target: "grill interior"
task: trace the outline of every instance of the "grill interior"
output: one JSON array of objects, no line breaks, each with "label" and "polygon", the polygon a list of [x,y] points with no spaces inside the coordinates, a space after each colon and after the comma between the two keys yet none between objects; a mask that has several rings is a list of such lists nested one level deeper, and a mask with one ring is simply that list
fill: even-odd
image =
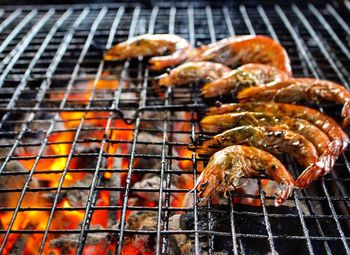
[{"label": "grill interior", "polygon": [[[184,150],[201,133],[199,120],[204,109],[215,102],[203,101],[199,92],[200,84],[163,89],[153,87],[154,78],[160,73],[151,73],[142,59],[128,61],[118,64],[105,63],[102,59],[102,50],[133,36],[146,33],[175,33],[188,39],[193,45],[206,44],[236,34],[261,34],[271,36],[285,47],[291,59],[294,77],[310,76],[330,80],[343,84],[349,89],[350,43],[349,12],[350,7],[347,2],[343,4],[274,5],[258,6],[243,5],[207,6],[199,3],[189,6],[184,4],[170,5],[166,3],[150,7],[112,4],[108,5],[37,7],[24,6],[17,9],[6,7],[0,9],[0,148],[1,152],[0,179],[0,228],[1,252],[8,254],[17,250],[25,253],[56,254],[133,254],[137,251],[146,254],[178,254],[182,252],[173,248],[173,237],[184,235],[191,240],[191,252],[197,254],[226,254],[337,254],[350,254],[349,187],[350,176],[349,149],[339,158],[333,172],[302,191],[296,191],[286,206],[275,208],[271,205],[274,197],[263,192],[264,179],[256,178],[253,183],[259,187],[257,195],[232,192],[224,205],[196,206],[195,192],[189,194],[187,206],[176,204],[176,196],[184,197],[191,188],[201,167],[208,161]],[[131,214],[150,213],[154,219],[151,227],[133,229],[129,221]],[[145,174],[160,176],[158,187],[153,189],[133,186]],[[136,234],[148,239],[146,248],[133,250],[128,246]],[[131,203],[139,191],[157,198],[151,203]],[[180,176],[191,180],[191,187],[173,187],[172,182]],[[283,158],[295,177],[303,170],[289,158]],[[240,205],[236,201],[243,198],[253,198],[261,202],[259,206]],[[62,204],[63,198],[80,193],[80,203]],[[320,109],[339,120],[333,105],[319,105]],[[173,229],[171,216],[182,214],[181,229]],[[22,217],[40,219],[40,224],[20,224]],[[65,223],[67,215],[79,218],[74,226]],[[13,172],[9,166],[19,161],[24,167]],[[144,132],[156,136],[159,140],[141,139]],[[45,203],[34,203],[33,197],[46,196]],[[33,242],[31,251],[25,244],[19,245],[21,239]],[[145,167],[152,160],[158,162],[156,168]],[[107,87],[99,88],[102,80]],[[110,181],[119,175],[120,181]],[[53,248],[53,239],[59,247]]]}]

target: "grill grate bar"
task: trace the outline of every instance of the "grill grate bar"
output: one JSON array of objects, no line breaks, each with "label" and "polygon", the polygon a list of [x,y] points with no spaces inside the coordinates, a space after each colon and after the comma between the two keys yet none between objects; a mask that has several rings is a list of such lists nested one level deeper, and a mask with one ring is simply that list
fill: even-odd
[{"label": "grill grate bar", "polygon": [[350,35],[350,28],[348,24],[343,20],[341,16],[340,17],[338,13],[331,5],[327,4],[326,7],[327,9],[337,21],[340,25],[344,31],[346,31],[347,34]]},{"label": "grill grate bar", "polygon": [[233,36],[235,35],[235,32],[233,27],[231,18],[230,17],[229,9],[228,9],[226,5],[225,7],[224,5],[223,10],[225,21],[229,34]]},{"label": "grill grate bar", "polygon": [[255,31],[249,17],[245,6],[244,5],[240,5],[239,9],[242,16],[245,24],[249,32],[249,34],[254,35],[256,35]]},{"label": "grill grate bar", "polygon": [[[171,193],[168,191],[171,190],[172,177],[171,175],[173,163],[171,159],[168,160],[164,170],[163,170],[165,177],[165,189],[162,190],[165,191],[164,206],[165,208],[169,208],[171,206],[170,201],[171,203]],[[168,26],[169,34],[175,34],[175,30],[176,8],[172,6],[169,11],[169,24]],[[162,207],[163,213],[162,217],[163,219],[163,230],[168,231],[169,229],[169,223],[171,215],[169,210],[165,210]],[[170,242],[168,237],[163,235],[162,242],[162,249],[160,252],[161,254],[165,254],[169,253],[169,244]],[[167,98],[165,102],[166,105],[172,105],[172,87],[168,87],[166,91]],[[174,147],[171,143],[167,142],[167,155],[172,155]],[[172,141],[174,137],[173,134],[174,129],[174,125],[170,124],[169,129],[170,134],[169,136],[169,140]],[[168,121],[172,113],[166,112],[166,120]],[[161,183],[164,178],[160,178]],[[159,210],[158,212],[158,217],[160,217]],[[157,236],[158,234],[158,227],[157,229]],[[163,129],[165,124],[163,123]],[[164,133],[166,136],[165,132]],[[158,225],[159,227],[159,222]]]},{"label": "grill grate bar", "polygon": [[[338,232],[342,238],[343,243],[345,247],[345,249],[348,249],[346,242],[344,244],[344,235],[343,230],[342,230],[336,215],[334,209],[334,208],[330,200],[328,200],[328,198],[330,197],[326,196],[332,213],[334,221],[336,222]],[[287,22],[284,22],[288,24],[289,30],[292,34],[296,34],[296,32],[292,27],[290,24],[290,23],[284,14],[281,8],[278,8],[277,11],[282,11],[278,14],[280,14],[282,19],[283,16]],[[315,69],[313,65],[311,65],[311,70],[314,74],[315,72],[315,77],[319,78],[319,76]],[[328,194],[325,185],[322,185],[323,191],[326,193],[324,194]],[[293,36],[294,39],[298,39],[296,41],[300,40],[297,36]],[[304,59],[306,60],[309,58],[303,54],[304,55]],[[304,26],[306,21],[304,17]],[[306,26],[309,30],[311,28],[307,26]],[[312,32],[311,34],[315,36],[314,32],[313,34]],[[301,43],[298,43],[298,45],[301,45]],[[298,14],[302,14],[300,13],[298,12]],[[328,57],[327,60],[329,61]],[[323,73],[322,76],[324,76]],[[304,191],[305,193],[307,192],[305,191]],[[294,10],[295,12],[295,7]]]},{"label": "grill grate bar", "polygon": [[[311,26],[299,9],[299,8],[294,5],[293,4],[292,8],[295,13],[297,13],[298,16],[302,21],[304,25],[310,33],[315,39],[318,43],[317,43],[321,51],[336,73],[339,78],[349,90],[349,87],[344,77],[339,71],[334,62],[324,47],[318,40],[320,40]],[[328,203],[337,226],[337,229],[342,239],[345,249],[349,254],[350,252],[349,247],[345,239],[345,236],[338,219],[332,203],[331,202],[328,198],[329,198],[328,192],[326,186],[324,185],[324,181],[322,181],[322,186],[323,190],[326,195],[328,202]]]},{"label": "grill grate bar", "polygon": [[37,14],[37,10],[35,9],[26,15],[26,16],[16,27],[6,38],[1,44],[0,47],[0,53],[2,53],[9,44],[18,34],[27,24],[28,26],[29,21],[33,19]]},{"label": "grill grate bar", "polygon": [[[309,232],[306,226],[303,212],[301,210],[299,198],[298,193],[295,191],[293,192],[295,203],[298,213],[302,227],[303,233],[305,237],[307,244],[308,250],[310,254],[314,254],[309,234]],[[267,16],[263,8],[264,7],[258,6],[258,11],[267,27],[270,34],[273,39],[280,43],[280,41]]]},{"label": "grill grate bar", "polygon": [[[124,231],[127,234],[154,235],[156,234],[156,230],[129,230],[129,229]],[[167,231],[162,231],[162,234],[165,235],[185,234],[192,235],[194,234],[194,230],[171,230]],[[265,239],[269,236],[261,234],[253,234],[237,233],[237,237],[242,238]],[[306,238],[303,236],[292,236],[278,235],[274,235],[273,238],[277,240],[303,240]],[[74,229],[68,229],[66,230],[50,230],[49,233],[52,234],[79,234],[81,231]],[[216,236],[230,237],[230,233],[215,231],[210,232],[210,231],[201,230],[197,233],[204,235],[212,234]],[[13,230],[13,233],[18,234],[43,234],[45,230],[30,230]],[[341,239],[338,237],[328,237],[310,236],[311,240],[318,241],[326,240],[329,241],[337,241]],[[98,229],[90,229],[85,231],[88,233],[103,233],[105,232],[113,234],[115,231],[115,229],[106,229],[102,230]],[[346,240],[350,240],[350,238],[346,236]],[[5,231],[0,231],[1,233]]]},{"label": "grill grate bar", "polygon": [[[211,43],[215,43],[216,41],[216,33],[214,25],[212,10],[210,6],[207,6],[206,9],[206,14],[208,23],[208,27],[210,35]],[[208,213],[208,227],[209,231],[213,231],[212,227],[213,217],[211,212],[210,211],[211,206],[210,203],[207,203]],[[210,243],[209,248],[209,254],[213,254],[214,238],[213,234],[208,237],[208,242]]]},{"label": "grill grate bar", "polygon": [[[51,125],[47,132],[45,139],[42,145],[36,158],[32,168],[29,173],[27,180],[24,185],[14,212],[11,218],[8,228],[4,237],[1,245],[0,250],[2,252],[5,246],[7,240],[16,218],[21,204],[24,198],[25,193],[28,188],[37,164],[44,151],[46,143],[48,142],[48,136],[51,134],[56,118],[51,121]],[[27,123],[30,123],[34,118],[34,114],[30,114],[28,118],[28,122],[25,123],[21,130],[15,142],[3,164],[1,170],[3,170],[6,164],[9,160],[20,140],[22,138],[27,126]],[[60,57],[61,53],[61,50],[65,50],[72,36],[70,32],[61,45],[62,47],[60,47],[57,52],[56,56]],[[75,30],[83,19],[86,14],[87,16],[87,12],[88,11],[84,10],[81,15],[79,19],[73,24],[73,30]],[[51,62],[54,70],[48,69],[48,74],[54,73],[53,72],[58,65],[59,60]],[[49,88],[49,83],[47,84],[43,82],[41,87],[41,91],[45,91]],[[49,81],[51,79],[51,75],[47,75]],[[63,109],[64,103],[64,99],[61,106]],[[36,107],[39,107],[39,101],[36,105]],[[40,93],[37,94],[42,98]],[[68,94],[69,89],[67,89]]]},{"label": "grill grate bar", "polygon": [[313,13],[320,23],[320,24],[324,26],[328,33],[340,48],[349,60],[350,58],[350,52],[342,42],[335,32],[331,27],[327,21],[320,12],[316,9],[314,5],[310,4],[309,7],[310,11]]},{"label": "grill grate bar", "polygon": [[[67,157],[67,161],[61,175],[55,195],[52,207],[46,227],[44,235],[41,244],[39,252],[41,255],[44,250],[49,229],[51,225],[55,211],[56,210],[60,192],[62,188],[64,181],[68,171],[69,165],[73,157],[73,154],[77,144],[78,138],[82,129],[83,124],[86,116],[86,112],[81,119],[72,142],[72,146],[69,153]],[[87,50],[91,43],[93,37],[98,27],[105,15],[108,9],[103,8],[100,12],[92,26],[89,35],[90,37],[87,38],[86,43],[87,47],[83,47]],[[115,21],[111,27],[110,35],[107,41],[107,47],[111,47],[113,36],[114,38],[114,32],[118,24],[124,9],[121,9],[117,12]],[[90,108],[94,94],[97,81],[99,80],[103,69],[103,62],[102,60],[98,69],[94,83],[94,88],[93,88],[89,99],[89,103],[87,104],[86,108]],[[101,145],[103,142],[101,140]],[[99,166],[99,163],[96,165]],[[85,230],[85,224],[84,227]]]},{"label": "grill grate bar", "polygon": [[[135,129],[132,142],[131,149],[131,154],[128,166],[128,171],[127,173],[125,191],[123,197],[123,202],[120,221],[118,227],[119,232],[118,233],[118,237],[116,254],[121,254],[125,231],[126,215],[130,185],[131,185],[132,167],[134,161],[135,155],[136,143],[139,132],[140,121],[140,117],[138,115],[135,122]],[[128,36],[129,39],[133,37],[135,33],[137,21],[141,11],[141,7],[136,7],[134,10]],[[141,94],[140,107],[144,106],[146,98],[145,98],[147,90],[147,83],[142,82],[142,89]],[[144,75],[146,78],[148,75],[148,71],[146,68]],[[138,68],[138,79],[140,76],[140,68]],[[128,64],[128,60],[125,64],[125,71]]]},{"label": "grill grate bar", "polygon": [[[194,243],[195,253],[196,255],[200,254],[199,242],[198,217],[198,210],[197,201],[196,196],[197,198],[197,192],[195,188],[193,191],[193,206],[194,228],[194,237],[195,245]],[[189,6],[187,10],[188,24],[189,40],[192,46],[195,46],[195,40],[196,42],[195,33],[195,29],[194,10],[193,6]],[[195,154],[193,151],[192,155],[193,175],[193,182],[194,188],[197,181],[197,159]],[[194,141],[195,139],[194,112],[191,109],[191,140]],[[196,93],[194,96],[194,103],[197,104],[198,100]],[[192,84],[191,97],[192,99],[193,97],[193,86]]]},{"label": "grill grate bar", "polygon": [[[58,49],[56,54],[53,60],[46,73],[47,80],[43,81],[39,89],[36,99],[36,104],[33,109],[38,109],[43,98],[46,92],[49,88],[51,83],[52,76],[56,69],[63,54],[67,48],[72,38],[74,30],[79,26],[88,13],[88,9],[84,9],[84,10],[76,21],[72,26],[72,27],[67,35],[63,40],[62,43]],[[13,145],[7,155],[7,156],[1,166],[0,170],[0,174],[2,173],[13,154],[20,141],[23,137],[28,127],[29,123],[31,123],[35,116],[32,112],[28,117],[26,122],[24,122],[21,128]],[[5,120],[8,116],[6,113],[0,123],[0,128],[1,128]]]},{"label": "grill grate bar", "polygon": [[[159,73],[148,70],[144,59],[127,60],[123,66],[105,62],[100,58],[104,47],[109,48],[112,44],[143,33],[174,33],[188,38],[192,45],[213,42],[234,34],[264,34],[280,41],[290,55],[296,77],[305,76],[348,82],[349,47],[343,39],[350,35],[350,30],[345,20],[348,11],[341,3],[336,5],[314,3],[289,7],[285,5],[257,5],[234,3],[223,6],[196,4],[162,4],[157,6],[101,5],[63,7],[38,7],[34,10],[26,7],[17,10],[10,8],[0,9],[0,55],[2,62],[0,80],[0,136],[10,140],[0,145],[0,149],[7,152],[0,156],[0,178],[24,178],[23,187],[0,188],[0,199],[4,196],[18,197],[12,206],[1,205],[0,213],[9,215],[10,224],[0,231],[2,253],[15,235],[25,238],[34,234],[40,238],[40,255],[52,248],[52,241],[74,239],[72,249],[78,254],[82,254],[94,247],[96,253],[100,248],[89,243],[99,233],[108,241],[102,241],[112,253],[123,254],[131,237],[145,236],[154,243],[154,254],[166,254],[172,251],[174,235],[186,235],[192,246],[191,253],[200,254],[205,250],[210,254],[216,254],[222,248],[235,255],[252,253],[251,240],[263,245],[259,248],[274,254],[284,254],[289,245],[310,254],[349,252],[350,202],[348,192],[350,165],[346,154],[341,156],[336,164],[337,172],[333,172],[306,190],[296,191],[283,208],[270,207],[273,196],[265,193],[261,178],[256,178],[256,190],[247,193],[231,192],[225,205],[208,204],[204,207],[197,206],[197,191],[189,192],[191,187],[172,187],[177,175],[193,177],[193,185],[197,180],[197,174],[207,162],[207,158],[178,152],[178,148],[185,148],[188,143],[176,137],[181,136],[195,141],[201,132],[199,122],[206,107],[215,103],[200,97],[200,84],[192,84],[188,87],[156,88],[152,86]],[[25,213],[41,212],[48,216],[42,229],[18,229],[14,223]],[[75,229],[57,228],[54,223],[57,216],[70,212],[82,214],[81,223]],[[154,215],[154,225],[151,229],[133,228],[128,214],[138,212]],[[50,194],[50,205],[29,207],[24,201],[27,194]],[[149,188],[133,186],[137,178],[156,174],[160,179],[159,187]],[[35,163],[26,171],[10,172],[7,167],[13,161]],[[120,203],[98,204],[104,192],[117,194]],[[60,203],[79,193],[84,196],[85,202],[66,207]],[[108,225],[98,229],[94,221],[96,214],[108,213]],[[91,179],[66,185],[67,175],[81,174]],[[118,81],[118,89],[99,89],[99,81]],[[173,229],[174,214],[192,222],[183,224],[180,229]],[[300,167],[288,157],[284,161],[295,176],[300,172]],[[159,196],[156,201],[149,204],[142,201],[139,192]],[[173,203],[176,194],[185,195],[190,203],[182,206]],[[126,182],[110,184],[107,175],[122,175]],[[156,161],[161,164],[145,168],[137,165],[139,160]],[[46,167],[38,163],[64,160],[64,166]],[[251,206],[241,211],[241,201],[261,202],[259,207]],[[157,141],[140,141],[143,132],[158,137]],[[134,135],[126,139],[113,137],[114,132],[129,132]],[[242,220],[259,223],[253,231],[242,225]],[[128,161],[128,166],[120,165],[110,167],[106,162],[111,159],[120,162]],[[109,146],[127,146],[129,151],[110,152]],[[64,136],[68,132],[75,137],[63,142],[51,138]],[[62,146],[69,148],[63,153],[50,152],[50,148]],[[143,145],[157,147],[157,151],[138,152]],[[179,163],[192,163],[192,170],[179,170]],[[46,176],[55,178],[55,186],[40,180]],[[89,133],[105,134],[98,138],[82,136]],[[32,178],[40,181],[40,186],[32,188]],[[333,107],[330,103],[318,109],[328,111]],[[33,149],[40,152],[34,155],[21,152]],[[131,126],[117,125],[118,120],[123,120]],[[180,124],[192,127],[185,130],[179,129]],[[288,224],[295,225],[295,231],[290,231]],[[71,112],[80,112],[83,117],[77,117]],[[226,225],[220,226],[221,214]],[[84,161],[91,161],[92,165],[84,166]],[[105,124],[99,126],[89,125],[96,122]],[[189,117],[178,117],[184,111]],[[63,118],[61,113],[67,114],[69,118]],[[83,165],[74,165],[75,160]],[[67,127],[74,121],[74,127]]]},{"label": "grill grate bar", "polygon": [[21,14],[21,10],[19,9],[16,10],[9,15],[0,25],[0,33],[13,21]]},{"label": "grill grate bar", "polygon": [[[96,166],[90,188],[87,201],[86,208],[79,237],[77,249],[77,254],[82,254],[83,252],[87,234],[86,232],[89,228],[92,215],[92,211],[91,208],[93,204],[95,204],[97,198],[98,192],[95,188],[99,183],[101,176],[99,172],[100,170],[103,159],[103,155],[104,149],[108,135],[108,132],[113,121],[112,118],[114,112],[110,112],[107,121],[97,160]],[[103,7],[100,12],[95,22],[91,28],[88,39],[86,43],[88,42],[90,43],[86,45],[90,45],[97,30],[100,23],[107,12],[107,7]],[[102,73],[104,61],[101,61],[100,67],[95,79],[94,83],[94,87],[91,94],[89,102],[90,102],[92,101],[97,83]],[[114,93],[114,99],[110,109],[116,108],[119,103],[120,94],[121,86]],[[108,43],[111,43],[111,36],[108,41]],[[111,29],[110,33],[114,32]],[[87,53],[88,48],[87,46],[86,51]],[[84,116],[82,120],[83,122]],[[91,104],[89,103],[88,106]],[[123,82],[120,83],[123,84]]]},{"label": "grill grate bar", "polygon": [[[50,9],[33,27],[23,38],[16,46],[2,61],[0,65],[0,71],[3,71],[0,77],[0,88],[2,87],[4,82],[5,78],[19,58],[23,52],[36,35],[54,13],[54,9]],[[4,66],[6,66],[6,70],[2,70]]]},{"label": "grill grate bar", "polygon": [[[339,69],[344,71],[345,70],[341,64],[341,68],[339,68],[330,55],[324,45],[327,42],[320,43],[322,42],[321,38],[317,35],[315,31],[297,6],[293,4],[292,8],[293,10],[297,15],[298,17],[302,22],[305,27],[315,40],[322,53],[325,57],[339,78],[343,85],[344,84],[349,90],[349,86],[347,81],[344,76],[339,70]],[[348,73],[344,74],[347,75]]]}]

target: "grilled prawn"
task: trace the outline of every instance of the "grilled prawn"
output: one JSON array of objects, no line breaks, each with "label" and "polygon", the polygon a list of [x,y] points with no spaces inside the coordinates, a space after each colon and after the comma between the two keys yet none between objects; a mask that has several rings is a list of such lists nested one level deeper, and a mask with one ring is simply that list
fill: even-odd
[{"label": "grilled prawn", "polygon": [[241,91],[236,97],[241,101],[268,101],[272,100],[278,102],[296,102],[304,99],[305,100],[311,102],[316,102],[320,100],[331,101],[335,101],[343,105],[342,116],[344,118],[343,125],[345,128],[350,122],[350,92],[345,87],[330,81],[307,78],[295,78],[280,82],[272,86],[265,86],[250,88]]},{"label": "grilled prawn", "polygon": [[136,58],[142,56],[155,56],[150,58],[149,62],[151,70],[160,70],[170,66],[173,66],[181,63],[187,58],[188,52],[191,48],[190,43],[182,37],[176,35],[168,34],[146,34],[144,35],[137,36],[126,41],[120,43],[107,50],[104,55],[104,59],[108,61],[112,61],[123,60],[129,58]]},{"label": "grilled prawn", "polygon": [[348,137],[337,123],[330,117],[316,110],[304,106],[282,103],[263,102],[259,103],[249,103],[231,104],[223,105],[217,108],[213,107],[207,112],[210,114],[220,114],[232,112],[243,111],[265,112],[273,114],[283,114],[295,118],[302,118],[312,123],[328,135],[331,140],[326,149],[324,150],[317,163],[310,166],[299,176],[296,182],[297,186],[301,188],[305,188],[314,180],[330,172],[334,165],[336,160],[346,148],[350,141]]},{"label": "grilled prawn", "polygon": [[169,74],[165,74],[159,81],[159,85],[167,86],[176,85],[181,85],[199,81],[212,81],[218,79],[231,70],[230,68],[222,64],[210,62],[187,62],[171,70]]},{"label": "grilled prawn", "polygon": [[291,75],[291,70],[290,61],[284,48],[279,43],[268,37],[260,35],[255,36],[249,35],[237,36],[226,38],[218,42],[197,48],[190,52],[189,59],[191,61],[210,61],[224,64],[230,66],[235,67],[239,65],[250,63],[259,63],[273,66]]},{"label": "grilled prawn", "polygon": [[198,191],[197,196],[199,201],[198,205],[205,205],[206,201],[220,192],[227,192],[238,188],[244,186],[247,181],[246,179],[254,176],[267,175],[277,182],[279,186],[275,194],[275,206],[281,205],[292,193],[294,186],[294,179],[279,160],[267,152],[253,147],[238,145],[234,145],[221,150],[215,153],[210,159],[208,164],[198,179],[195,187]]},{"label": "grilled prawn", "polygon": [[[327,135],[317,127],[309,122],[303,119],[293,118],[276,114],[272,114],[261,112],[234,112],[232,113],[227,113],[216,115],[208,116],[202,119],[201,124],[204,131],[209,132],[219,132],[224,131],[230,129],[234,127],[248,125],[256,126],[273,127],[278,127],[283,129],[290,130],[303,136],[313,144],[317,149],[320,154],[324,152],[327,148],[330,141]],[[217,108],[212,108],[209,112],[214,110]]]},{"label": "grilled prawn", "polygon": [[289,77],[289,75],[283,71],[275,67],[262,64],[246,64],[226,74],[221,78],[215,80],[204,85],[202,89],[202,95],[207,98],[212,97],[220,96],[226,94],[233,93],[235,94],[239,91],[244,88],[255,86],[268,85],[273,85],[281,81],[287,80]]},{"label": "grilled prawn", "polygon": [[307,167],[318,160],[318,152],[314,145],[303,136],[292,131],[277,127],[256,127],[248,125],[246,126],[241,126],[230,129],[211,138],[205,141],[199,146],[196,147],[196,151],[200,154],[210,155],[223,148],[236,144],[245,144],[265,150],[275,155],[278,155],[282,153],[288,153],[294,157],[300,164]]}]

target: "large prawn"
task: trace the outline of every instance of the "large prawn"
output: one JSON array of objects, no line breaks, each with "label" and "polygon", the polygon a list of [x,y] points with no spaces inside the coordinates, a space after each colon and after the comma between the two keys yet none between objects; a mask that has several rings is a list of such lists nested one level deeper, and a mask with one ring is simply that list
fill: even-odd
[{"label": "large prawn", "polygon": [[285,72],[275,67],[267,65],[261,64],[245,64],[234,70],[226,74],[221,78],[215,80],[205,84],[201,90],[204,97],[214,97],[223,95],[231,93],[235,94],[239,91],[244,88],[255,86],[268,85],[273,85],[280,81],[287,80],[290,76]]},{"label": "large prawn", "polygon": [[191,47],[190,43],[185,39],[179,36],[170,34],[147,34],[143,35],[140,35],[123,42],[117,44],[105,52],[104,59],[108,61],[114,61],[123,60],[129,58],[136,58],[142,56],[154,56],[149,59],[150,69],[155,70],[160,70],[170,66],[173,66],[181,63],[186,60],[188,53]]},{"label": "large prawn", "polygon": [[227,147],[215,153],[210,159],[208,164],[198,179],[195,187],[198,191],[197,196],[199,205],[203,205],[212,197],[221,192],[227,193],[240,187],[244,186],[248,178],[256,176],[267,175],[277,182],[279,186],[275,194],[275,206],[281,205],[292,193],[294,186],[294,180],[291,174],[286,169],[280,161],[272,155],[262,150],[252,147],[237,145],[232,145],[234,146]]},{"label": "large prawn", "polygon": [[207,82],[208,81],[212,81],[218,79],[231,70],[230,68],[222,64],[211,62],[205,62],[199,61],[201,62],[188,62],[180,65],[170,71],[169,74],[162,75],[161,79],[159,81],[159,85],[165,86],[180,85],[187,84],[193,82],[203,81]]},{"label": "large prawn", "polygon": [[273,66],[289,74],[291,74],[290,60],[284,48],[277,42],[272,39],[272,38],[260,35],[255,36],[251,35],[246,35],[244,36],[233,36],[214,43],[197,48],[190,52],[189,59],[191,61],[210,61],[224,64],[229,66],[236,67],[243,64],[252,63],[259,63]]},{"label": "large prawn", "polygon": [[296,184],[301,188],[305,188],[314,180],[330,172],[334,165],[336,160],[346,148],[350,141],[348,137],[337,123],[330,117],[316,110],[303,106],[283,103],[263,102],[255,103],[251,102],[251,103],[228,104],[209,109],[208,114],[222,114],[232,112],[246,111],[265,112],[273,114],[283,114],[295,118],[302,118],[312,123],[328,135],[331,140],[326,149],[324,150],[317,163],[310,166],[306,169],[303,172],[297,179]]},{"label": "large prawn", "polygon": [[[315,146],[320,154],[326,150],[330,141],[327,135],[317,127],[306,120],[297,118],[293,118],[276,114],[272,114],[261,112],[235,112],[229,113],[207,116],[201,120],[201,125],[204,131],[209,132],[221,132],[235,127],[247,125],[270,127],[278,127],[283,129],[290,130],[303,136]],[[211,111],[221,108],[211,108]]]},{"label": "large prawn", "polygon": [[344,127],[350,123],[350,92],[345,87],[330,81],[308,78],[295,78],[282,81],[272,86],[264,86],[248,88],[238,93],[237,97],[241,102],[250,101],[270,101],[272,100],[276,102],[296,102],[301,100],[305,100],[309,102],[315,102],[322,100],[334,102],[334,101],[344,105],[342,110],[343,124]]},{"label": "large prawn", "polygon": [[306,167],[316,162],[318,158],[318,154],[317,150],[313,144],[303,136],[295,132],[278,127],[257,127],[246,125],[233,128],[212,137],[202,142],[199,146],[195,146],[197,153],[206,155],[210,155],[223,148],[236,144],[245,144],[265,150],[275,155],[278,155],[282,153],[288,153],[294,157],[300,164]]}]

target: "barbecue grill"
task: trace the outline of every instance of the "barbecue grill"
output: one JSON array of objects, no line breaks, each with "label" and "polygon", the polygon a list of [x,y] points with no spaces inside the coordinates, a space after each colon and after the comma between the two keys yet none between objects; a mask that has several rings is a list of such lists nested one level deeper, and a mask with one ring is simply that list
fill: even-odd
[{"label": "barbecue grill", "polygon": [[[266,192],[265,179],[256,177],[253,181],[259,192],[231,192],[222,205],[209,204],[203,207],[196,205],[196,191],[188,194],[207,159],[186,150],[189,143],[195,141],[201,132],[199,121],[206,107],[215,103],[201,99],[199,83],[184,87],[156,88],[153,83],[158,74],[150,71],[144,59],[130,60],[117,64],[103,62],[103,50],[116,43],[143,33],[175,33],[189,40],[193,45],[206,44],[236,34],[261,34],[271,36],[285,47],[292,61],[293,72],[296,77],[309,76],[331,80],[344,84],[349,90],[350,42],[350,29],[349,24],[350,2],[282,5],[255,5],[232,3],[223,6],[211,5],[197,2],[192,5],[163,3],[146,7],[140,4],[73,5],[4,7],[0,8],[0,158],[0,254],[153,254],[184,254],[184,249],[193,254],[322,254],[350,254],[350,208],[349,187],[350,177],[349,148],[338,160],[333,172],[317,181],[304,191],[296,190],[286,205],[276,208],[271,205],[274,197]],[[133,185],[146,175],[157,176],[158,184],[153,188]],[[319,105],[321,110],[340,120],[334,105]],[[288,168],[296,177],[303,170],[287,157]],[[138,215],[151,221],[134,227],[129,219],[137,219]],[[173,185],[174,180],[182,177],[190,181],[190,185]],[[158,139],[140,139],[144,133],[151,134]],[[176,202],[179,198],[188,200],[186,206]],[[145,194],[155,198],[151,203],[144,198]],[[245,199],[259,205],[238,203]],[[188,240],[181,247],[179,240]],[[157,165],[146,166],[151,161]]]}]

